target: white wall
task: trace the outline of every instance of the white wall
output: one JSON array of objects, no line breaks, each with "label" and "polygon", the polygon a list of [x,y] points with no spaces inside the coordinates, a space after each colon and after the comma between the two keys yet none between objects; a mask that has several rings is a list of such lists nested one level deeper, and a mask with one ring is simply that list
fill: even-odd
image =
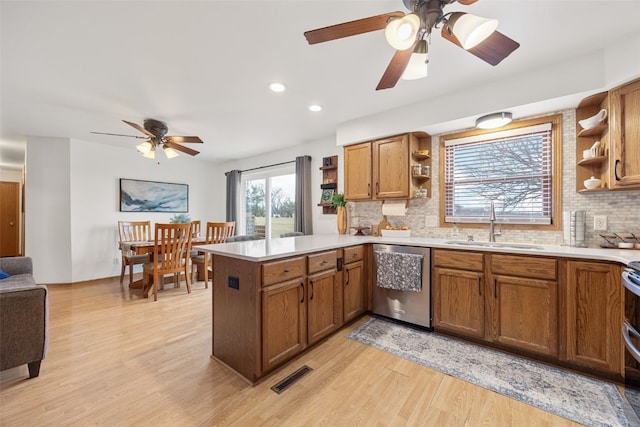
[{"label": "white wall", "polygon": [[70,172],[70,145],[68,139],[54,138],[29,138],[27,142],[25,201],[25,255],[33,257],[35,280],[42,283],[68,283],[72,281],[71,249],[71,236]]},{"label": "white wall", "polygon": [[[204,222],[224,219],[224,194],[214,193],[209,188],[211,182],[224,179],[215,165],[185,156],[170,160],[161,159],[160,163],[141,157],[134,150],[77,140],[42,138],[30,138],[27,143],[26,226],[26,255],[34,257],[34,274],[37,281],[44,283],[68,283],[120,275],[120,253],[117,246],[118,237],[117,220],[149,220],[153,223],[169,221],[173,213],[131,213],[119,212],[119,178],[126,178],[189,184],[189,215]],[[220,196],[223,201],[221,210],[217,201]]]}]

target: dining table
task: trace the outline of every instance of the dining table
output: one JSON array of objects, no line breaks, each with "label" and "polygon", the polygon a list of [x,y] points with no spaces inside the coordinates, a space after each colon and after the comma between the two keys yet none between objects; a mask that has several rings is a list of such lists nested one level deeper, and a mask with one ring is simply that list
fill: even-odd
[{"label": "dining table", "polygon": [[[155,241],[151,240],[145,241],[119,241],[119,249],[123,251],[131,251],[137,255],[151,254],[152,259],[155,243]],[[206,237],[202,236],[196,236],[191,238],[191,246],[206,245]],[[129,287],[133,289],[141,289],[143,286],[143,278],[130,282]],[[198,272],[198,277],[200,277],[202,273]]]}]

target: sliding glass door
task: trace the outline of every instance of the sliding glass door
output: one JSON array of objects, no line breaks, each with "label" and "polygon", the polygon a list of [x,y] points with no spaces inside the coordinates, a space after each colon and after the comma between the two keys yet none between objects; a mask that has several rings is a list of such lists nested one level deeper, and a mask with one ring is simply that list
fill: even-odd
[{"label": "sliding glass door", "polygon": [[282,233],[294,231],[295,197],[295,164],[272,168],[268,168],[242,173],[242,187],[244,203],[240,230],[241,234],[257,234],[264,238],[279,237]]}]

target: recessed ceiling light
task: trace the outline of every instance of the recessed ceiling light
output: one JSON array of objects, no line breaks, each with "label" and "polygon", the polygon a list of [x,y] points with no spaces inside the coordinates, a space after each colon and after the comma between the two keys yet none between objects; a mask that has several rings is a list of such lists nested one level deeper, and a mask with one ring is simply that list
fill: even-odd
[{"label": "recessed ceiling light", "polygon": [[278,82],[271,82],[269,85],[269,89],[274,92],[279,93],[284,92],[286,89],[286,85],[282,83]]},{"label": "recessed ceiling light", "polygon": [[317,104],[313,104],[309,106],[309,110],[313,112],[318,112],[322,110],[322,106]]}]

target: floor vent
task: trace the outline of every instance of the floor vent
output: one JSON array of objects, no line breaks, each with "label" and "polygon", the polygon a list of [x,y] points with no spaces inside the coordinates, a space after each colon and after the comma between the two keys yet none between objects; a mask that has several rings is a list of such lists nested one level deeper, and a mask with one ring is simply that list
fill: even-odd
[{"label": "floor vent", "polygon": [[305,365],[299,369],[294,372],[284,379],[272,387],[270,388],[278,394],[280,394],[308,373],[313,369]]}]

